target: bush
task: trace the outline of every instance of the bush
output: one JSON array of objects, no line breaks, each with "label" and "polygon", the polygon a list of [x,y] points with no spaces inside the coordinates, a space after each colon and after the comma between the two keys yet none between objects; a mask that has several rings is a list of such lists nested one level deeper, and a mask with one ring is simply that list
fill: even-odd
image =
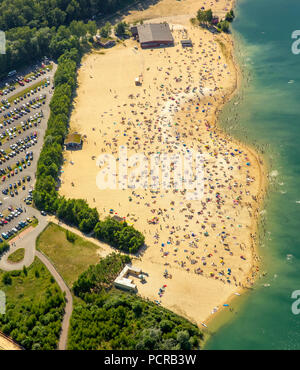
[{"label": "bush", "polygon": [[217,27],[219,30],[219,31],[227,33],[229,32],[229,22],[225,20],[220,22],[219,22],[217,26]]},{"label": "bush", "polygon": [[115,34],[119,36],[123,36],[125,34],[128,27],[127,23],[125,22],[122,22],[118,23],[115,27]]},{"label": "bush", "polygon": [[75,242],[77,238],[75,234],[68,230],[66,230],[66,238],[69,242],[73,243]]},{"label": "bush", "polygon": [[173,329],[174,325],[170,320],[162,320],[159,325],[162,331],[162,332],[167,333],[171,331]]},{"label": "bush", "polygon": [[226,14],[225,19],[226,21],[231,22],[234,20],[235,16],[234,11],[232,9]]},{"label": "bush", "polygon": [[8,251],[10,247],[8,243],[6,242],[4,242],[0,244],[0,257],[7,251]]},{"label": "bush", "polygon": [[12,279],[9,273],[5,273],[2,278],[2,280],[3,284],[7,285],[11,285],[12,283]]},{"label": "bush", "polygon": [[180,348],[184,350],[188,350],[191,349],[191,345],[189,341],[190,337],[189,333],[186,329],[185,331],[179,331],[177,334],[176,338],[179,344],[180,344]]}]

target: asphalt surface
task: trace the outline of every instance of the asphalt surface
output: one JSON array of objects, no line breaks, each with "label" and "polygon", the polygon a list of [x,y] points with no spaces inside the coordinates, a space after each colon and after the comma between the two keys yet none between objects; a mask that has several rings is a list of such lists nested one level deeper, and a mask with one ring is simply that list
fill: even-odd
[{"label": "asphalt surface", "polygon": [[[29,267],[34,261],[36,253],[36,239],[48,224],[47,217],[41,216],[39,212],[32,208],[31,210],[32,214],[36,216],[39,220],[38,225],[31,230],[25,230],[19,234],[15,236],[10,244],[10,250],[3,255],[0,260],[0,269],[6,271],[21,270],[24,266]],[[9,255],[13,253],[19,248],[24,248],[25,252],[24,259],[17,263],[12,263],[8,261]]]},{"label": "asphalt surface", "polygon": [[[35,80],[31,82],[17,88],[12,92],[4,97],[7,99],[15,95],[27,88],[48,77],[50,80],[50,86],[46,87],[22,100],[18,104],[11,103],[11,107],[0,113],[0,124],[5,119],[4,114],[39,96],[46,93],[46,103],[37,109],[30,108],[30,112],[4,127],[0,129],[0,133],[11,127],[18,127],[22,121],[24,122],[36,113],[43,112],[43,117],[40,118],[41,122],[35,128],[34,124],[25,131],[21,130],[21,134],[16,133],[16,137],[3,143],[0,148],[6,151],[11,150],[10,146],[20,140],[24,140],[28,135],[29,137],[35,133],[37,134],[37,143],[32,144],[21,152],[0,165],[0,169],[7,170],[7,166],[15,166],[17,161],[25,160],[26,152],[33,152],[33,158],[29,167],[26,159],[26,168],[18,169],[18,173],[8,179],[7,175],[0,175],[0,200],[2,203],[0,210],[4,217],[12,213],[8,210],[8,206],[15,210],[20,207],[23,211],[19,216],[15,217],[6,224],[0,227],[0,238],[4,240],[2,233],[5,233],[15,227],[19,222],[35,216],[39,219],[45,217],[24,202],[24,199],[29,195],[29,191],[34,189],[36,168],[40,152],[42,148],[45,133],[50,112],[49,104],[52,96],[53,77],[57,67],[54,65],[53,69]],[[8,188],[8,195],[3,194],[1,191]],[[16,183],[18,195],[14,193],[14,185]],[[30,175],[30,182],[26,179]],[[21,182],[21,186],[18,186],[18,181]],[[25,190],[22,190],[23,185],[25,185]],[[0,101],[4,98],[0,95]],[[2,181],[3,176],[7,177]],[[25,177],[25,182],[21,181]],[[13,191],[13,196],[9,193]],[[11,183],[12,189],[9,186]]]}]

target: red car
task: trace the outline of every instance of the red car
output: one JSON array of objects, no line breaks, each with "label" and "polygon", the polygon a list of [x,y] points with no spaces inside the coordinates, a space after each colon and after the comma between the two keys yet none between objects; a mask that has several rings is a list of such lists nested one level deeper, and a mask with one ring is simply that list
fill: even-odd
[{"label": "red car", "polygon": [[22,81],[18,81],[19,85],[24,86],[24,82]]}]

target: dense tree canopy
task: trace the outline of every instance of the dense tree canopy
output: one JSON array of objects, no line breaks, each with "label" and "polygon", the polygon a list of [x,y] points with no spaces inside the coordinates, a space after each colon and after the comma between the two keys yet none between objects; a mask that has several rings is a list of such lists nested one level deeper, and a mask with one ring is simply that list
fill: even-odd
[{"label": "dense tree canopy", "polygon": [[11,337],[24,348],[35,350],[41,349],[48,350],[57,348],[58,341],[61,329],[61,323],[64,312],[65,300],[64,296],[46,268],[39,261],[35,261],[28,269],[22,269],[24,271],[0,272],[0,289],[4,291],[7,299],[6,308],[6,313],[0,316],[0,330],[5,334]]},{"label": "dense tree canopy", "polygon": [[141,233],[125,222],[121,222],[117,221],[112,218],[108,217],[103,221],[99,221],[96,225],[94,231],[97,238],[123,251],[131,253],[136,253],[140,247],[144,245],[145,238]]},{"label": "dense tree canopy", "polygon": [[12,28],[28,26],[31,28],[57,27],[63,24],[66,25],[70,24],[74,19],[79,20],[87,20],[97,14],[110,14],[124,5],[129,1],[123,0],[2,0],[0,3],[0,29],[6,31]]},{"label": "dense tree canopy", "polygon": [[112,283],[117,276],[125,265],[125,264],[130,262],[129,256],[113,253],[108,256],[100,261],[97,265],[92,265],[83,273],[79,276],[77,281],[73,285],[73,290],[76,296],[83,296],[85,293],[93,291],[98,291],[102,289],[108,289],[112,287]]},{"label": "dense tree canopy", "polygon": [[72,48],[79,50],[86,45],[89,36],[95,35],[96,31],[96,23],[90,19],[97,15],[102,16],[108,15],[120,8],[131,2],[133,0],[2,0],[0,3],[0,30],[5,31],[6,35],[6,55],[0,54],[0,78],[6,76],[8,71],[19,68],[36,61],[45,55],[54,58],[58,57]]}]

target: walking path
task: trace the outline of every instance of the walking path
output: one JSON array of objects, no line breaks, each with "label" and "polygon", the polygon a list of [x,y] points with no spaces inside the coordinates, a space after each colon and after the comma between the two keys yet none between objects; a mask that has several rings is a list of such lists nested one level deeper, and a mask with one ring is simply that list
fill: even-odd
[{"label": "walking path", "polygon": [[36,251],[35,254],[47,268],[56,281],[62,291],[66,294],[65,299],[66,297],[66,302],[64,318],[63,318],[60,337],[58,348],[60,350],[65,350],[67,346],[68,333],[70,321],[73,309],[73,299],[70,290],[61,276],[49,260],[42,252]]},{"label": "walking path", "polygon": [[[24,266],[29,267],[33,262],[36,255],[47,268],[56,281],[60,288],[65,294],[66,301],[65,312],[62,323],[60,338],[58,348],[60,350],[65,350],[67,346],[68,333],[70,320],[73,308],[73,299],[70,290],[59,273],[57,271],[53,265],[44,254],[36,250],[36,240],[38,236],[45,228],[48,224],[48,217],[42,216],[38,211],[34,210],[34,215],[38,218],[39,224],[34,228],[32,228],[30,232],[26,232],[26,230],[13,240],[14,244],[10,246],[10,250],[0,259],[0,269],[6,271],[21,270]],[[8,261],[8,256],[20,248],[25,248],[25,255],[23,261],[16,263],[12,263]]]},{"label": "walking path", "polygon": [[[28,233],[25,231],[17,236],[14,240],[14,246],[10,245],[10,248],[8,252],[4,254],[0,260],[0,269],[5,271],[20,270],[22,269],[24,265],[28,267],[33,263],[35,256],[36,238],[44,229],[48,223],[47,217],[41,216],[39,212],[35,210],[33,210],[34,215],[38,218],[38,225],[35,227]],[[12,263],[8,261],[8,256],[17,250],[21,248],[25,248],[25,254],[24,259],[20,262],[16,263]]]}]

